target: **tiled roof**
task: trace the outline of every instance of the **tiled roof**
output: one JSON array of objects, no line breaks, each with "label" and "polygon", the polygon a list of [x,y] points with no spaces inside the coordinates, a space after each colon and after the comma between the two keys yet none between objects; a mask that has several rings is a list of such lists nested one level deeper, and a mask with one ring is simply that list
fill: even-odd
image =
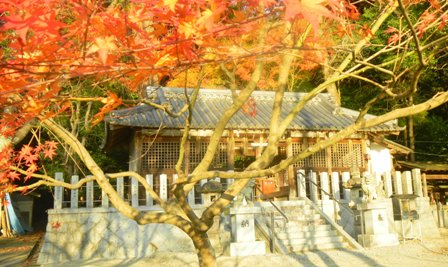
[{"label": "tiled roof", "polygon": [[[292,130],[342,130],[353,123],[358,113],[357,111],[336,107],[330,96],[326,94],[320,94],[307,103],[301,112],[297,115],[288,128]],[[106,118],[107,122],[113,125],[117,125],[150,128],[157,128],[161,127],[174,129],[184,128],[186,114],[176,118],[171,117],[160,110],[143,104],[132,108],[112,111]],[[232,103],[231,90],[201,89],[193,112],[191,129],[213,129],[221,116]],[[253,117],[241,110],[228,122],[227,129],[248,129],[259,130],[269,128],[269,124],[275,91],[255,91],[252,95],[256,104],[256,113]],[[155,102],[168,104],[173,112],[179,111],[185,103],[184,89],[176,88],[159,88]],[[289,93],[284,94],[282,113],[283,118],[306,93]],[[397,131],[402,129],[393,121],[370,128],[366,131],[381,132]],[[186,90],[191,97],[193,89]]]}]

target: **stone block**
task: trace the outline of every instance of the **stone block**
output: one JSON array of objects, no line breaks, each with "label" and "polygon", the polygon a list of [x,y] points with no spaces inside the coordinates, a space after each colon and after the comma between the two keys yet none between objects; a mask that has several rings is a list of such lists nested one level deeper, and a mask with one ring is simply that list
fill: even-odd
[{"label": "stone block", "polygon": [[260,255],[265,255],[266,253],[266,245],[264,241],[254,241],[252,242],[232,242],[230,245],[230,256],[235,257],[241,256]]},{"label": "stone block", "polygon": [[[397,234],[392,234],[387,233],[389,234],[380,234],[370,235],[368,234],[364,235],[364,239],[363,240],[363,235],[358,235],[358,242],[366,247],[375,247],[390,246],[394,246],[399,245],[398,237]],[[365,242],[364,244],[362,243]]]}]

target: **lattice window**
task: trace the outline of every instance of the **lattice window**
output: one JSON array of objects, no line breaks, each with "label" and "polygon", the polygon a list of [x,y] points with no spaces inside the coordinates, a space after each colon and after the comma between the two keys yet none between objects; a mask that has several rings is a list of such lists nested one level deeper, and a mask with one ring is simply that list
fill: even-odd
[{"label": "lattice window", "polygon": [[142,171],[147,171],[167,169],[174,169],[179,157],[179,141],[162,141],[160,142],[151,143],[147,142],[144,142],[142,148]]},{"label": "lattice window", "polygon": [[358,143],[352,144],[350,149],[349,143],[339,143],[331,147],[331,153],[332,167],[342,167],[346,168],[353,167],[364,167],[364,162],[362,150],[362,144]]},{"label": "lattice window", "polygon": [[[325,149],[319,151],[312,155],[296,163],[294,163],[294,167],[297,168],[311,167],[318,168],[322,168],[327,166],[327,154]],[[304,144],[298,143],[293,143],[292,146],[293,155],[296,155],[303,151],[305,148]],[[314,144],[309,144],[310,146]]]},{"label": "lattice window", "polygon": [[327,161],[326,150],[324,149],[315,153],[309,157],[309,165],[312,167],[326,167],[327,165]]},{"label": "lattice window", "polygon": [[364,167],[364,160],[362,150],[362,144],[358,143],[354,143],[353,145],[352,143],[352,164],[353,164],[358,167]]},{"label": "lattice window", "polygon": [[338,143],[331,147],[331,153],[332,167],[349,167],[351,161],[349,151],[349,144],[347,143]]},{"label": "lattice window", "polygon": [[[292,153],[293,155],[297,155],[298,154],[304,150],[304,147],[302,143],[293,143],[292,146]],[[295,168],[304,167],[306,166],[306,159],[303,159],[293,164]]]},{"label": "lattice window", "polygon": [[[203,142],[197,141],[199,142],[191,142],[190,144],[189,163],[190,161],[189,167],[191,171],[200,163],[204,156],[207,150],[208,142]],[[228,147],[227,143],[221,142],[218,146],[215,156],[211,165],[211,169],[219,169],[227,167],[228,159]]]}]

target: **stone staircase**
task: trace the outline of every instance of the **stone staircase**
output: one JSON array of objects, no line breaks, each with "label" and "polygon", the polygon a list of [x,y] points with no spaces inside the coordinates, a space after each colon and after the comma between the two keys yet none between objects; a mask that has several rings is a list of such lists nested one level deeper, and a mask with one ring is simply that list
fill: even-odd
[{"label": "stone staircase", "polygon": [[294,200],[292,201],[278,201],[273,203],[287,216],[288,220],[269,202],[258,202],[257,204],[261,206],[262,214],[256,217],[256,223],[259,237],[263,238],[270,243],[271,250],[278,253],[287,254],[293,252],[300,252],[312,250],[321,250],[343,248],[347,248],[351,246],[342,235],[338,233],[334,226],[327,221],[315,208],[304,200]]}]

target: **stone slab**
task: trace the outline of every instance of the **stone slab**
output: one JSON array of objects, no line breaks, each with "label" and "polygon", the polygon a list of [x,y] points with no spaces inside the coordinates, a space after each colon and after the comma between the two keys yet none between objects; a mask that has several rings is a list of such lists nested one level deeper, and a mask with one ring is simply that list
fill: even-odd
[{"label": "stone slab", "polygon": [[[398,235],[396,234],[376,234],[374,235],[364,235],[365,247],[377,247],[390,246],[394,246],[399,245]],[[358,242],[363,245],[363,235],[358,235]]]},{"label": "stone slab", "polygon": [[253,242],[232,242],[230,245],[230,256],[235,257],[241,256],[260,255],[265,255],[266,253],[266,245],[264,241],[255,241]]}]

